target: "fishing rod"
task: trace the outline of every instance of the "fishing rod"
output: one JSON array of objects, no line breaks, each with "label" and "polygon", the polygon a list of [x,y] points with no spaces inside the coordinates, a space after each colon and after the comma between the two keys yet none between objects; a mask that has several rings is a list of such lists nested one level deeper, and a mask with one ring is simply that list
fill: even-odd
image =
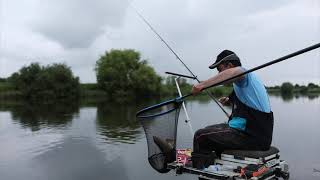
[{"label": "fishing rod", "polygon": [[[175,110],[179,106],[174,106],[163,111],[162,111],[161,107],[162,107],[182,102],[184,101],[184,99],[192,95],[192,93],[191,93],[180,97],[179,97],[148,107],[137,112],[136,116],[140,118],[147,118],[159,116],[166,114]],[[320,47],[320,43],[318,43],[313,45],[295,52],[279,58],[258,66],[246,71],[239,74],[226,79],[211,85],[203,89],[203,90],[216,86],[224,84],[224,83],[242,76],[249,73],[266,67],[280,62],[299,55],[307,52],[311,51]],[[147,114],[145,113],[156,109],[158,110],[161,109],[160,112],[158,112],[154,114]]]},{"label": "fishing rod", "polygon": [[[213,87],[218,86],[224,84],[224,83],[242,76],[249,73],[266,67],[280,62],[288,59],[299,55],[307,52],[311,51],[320,47],[320,43],[318,43],[313,45],[295,52],[279,58],[271,61],[267,63],[261,65],[246,71],[234,76],[221,81],[211,85],[203,89],[204,90]],[[182,100],[192,95],[192,93],[185,95],[180,98],[178,98],[176,99]]]},{"label": "fishing rod", "polygon": [[[313,45],[295,52],[279,58],[258,66],[246,71],[239,74],[226,79],[211,85],[203,89],[203,90],[216,86],[224,84],[224,83],[242,76],[249,73],[266,67],[280,62],[299,55],[307,52],[311,51],[320,47],[320,43],[318,43]],[[148,107],[137,112],[136,116],[140,118],[146,118],[158,116],[165,114],[172,111],[176,109],[176,107],[174,107],[170,108],[165,111],[160,111],[159,113],[148,115],[150,114],[144,115],[144,113],[155,109],[159,109],[159,108],[170,104],[179,102],[184,101],[184,99],[192,95],[192,93],[191,93],[180,97],[179,97]]]},{"label": "fishing rod", "polygon": [[[200,81],[197,77],[189,68],[178,55],[170,46],[161,36],[153,27],[142,15],[132,4],[129,0],[129,5],[133,8],[136,13],[144,22],[156,35],[166,46],[175,56],[184,66],[189,72],[197,81],[199,84],[200,82]],[[230,115],[226,110],[225,110],[213,96],[209,91],[205,91],[214,101],[220,108],[223,111],[227,117],[228,119]]]},{"label": "fishing rod", "polygon": [[195,77],[191,76],[189,76],[181,74],[170,72],[166,72],[164,73],[168,74],[181,77],[192,79],[197,79]]}]

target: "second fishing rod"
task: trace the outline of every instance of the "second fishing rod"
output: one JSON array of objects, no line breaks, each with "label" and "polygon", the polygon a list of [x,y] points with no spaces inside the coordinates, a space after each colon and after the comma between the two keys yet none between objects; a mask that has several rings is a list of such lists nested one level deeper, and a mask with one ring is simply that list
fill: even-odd
[{"label": "second fishing rod", "polygon": [[[221,81],[204,88],[204,90],[213,87],[221,85],[229,81],[240,77],[252,72],[280,62],[299,55],[316,49],[320,47],[320,42],[316,44],[308,47],[295,52],[282,57],[266,63],[243,72],[239,74],[223,80]],[[182,102],[188,97],[194,94],[190,93],[181,97],[179,97],[151,106],[141,110],[137,113],[137,117],[147,118],[153,116],[151,117],[158,116],[164,114],[165,114],[174,110],[178,107],[174,106],[163,112],[161,107],[166,106],[168,106],[168,104],[178,104]],[[155,109],[160,109],[160,112],[154,115],[140,115],[142,114],[149,111],[153,110]]]},{"label": "second fishing rod", "polygon": [[[239,74],[226,79],[219,82],[213,84],[209,86],[204,88],[203,90],[205,90],[209,88],[221,85],[230,81],[238,78],[252,72],[266,67],[280,62],[291,58],[302,54],[316,49],[320,47],[320,43],[318,43],[313,45],[295,52],[282,57],[271,61],[269,62],[253,68],[243,72]],[[192,93],[185,95],[180,98],[176,98],[179,100],[182,100],[192,95]]]},{"label": "second fishing rod", "polygon": [[[131,2],[130,4],[132,8],[133,8],[136,13],[144,22],[156,35],[166,46],[175,56],[184,66],[190,73],[199,84],[200,82],[200,81],[197,77],[183,61],[178,55],[170,46],[160,35],[153,27],[142,15],[132,4]],[[227,118],[229,118],[230,115],[222,106],[213,96],[209,91],[205,91],[213,100],[219,107],[222,111],[223,111]]]}]

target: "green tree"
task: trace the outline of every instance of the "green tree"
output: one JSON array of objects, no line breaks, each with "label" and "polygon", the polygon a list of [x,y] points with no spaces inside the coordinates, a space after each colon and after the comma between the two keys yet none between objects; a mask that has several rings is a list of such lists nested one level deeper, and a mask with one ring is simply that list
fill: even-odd
[{"label": "green tree", "polygon": [[307,87],[309,88],[307,89],[318,88],[319,86],[313,83],[309,83]]},{"label": "green tree", "polygon": [[[163,87],[163,90],[164,94],[169,95],[179,96],[178,95],[178,93],[175,81],[175,78],[177,78],[177,76],[170,76],[172,75],[165,77],[165,83]],[[177,79],[180,89],[182,93],[182,94],[186,94],[191,92],[192,85],[188,83],[186,79],[181,77]]]},{"label": "green tree", "polygon": [[8,80],[5,78],[0,78],[0,82],[6,82]]},{"label": "green tree", "polygon": [[282,94],[292,94],[293,92],[294,86],[289,82],[285,82],[281,85],[280,89]]},{"label": "green tree", "polygon": [[9,82],[13,85],[15,89],[18,89],[18,86],[19,82],[18,81],[20,80],[20,76],[18,72],[13,73],[8,79],[8,83]]},{"label": "green tree", "polygon": [[298,91],[302,94],[307,94],[308,92],[308,87],[304,85],[303,85],[301,86],[300,87],[300,91]]},{"label": "green tree", "polygon": [[39,99],[45,99],[51,101],[51,100],[62,99],[73,97],[78,97],[80,91],[79,82],[79,78],[74,76],[70,68],[64,64],[54,64],[46,66],[40,66],[39,63],[33,63],[28,66],[26,66],[20,69],[19,72],[13,74],[9,77],[9,81],[20,91],[21,91],[23,96],[28,99],[38,100]]},{"label": "green tree", "polygon": [[136,51],[130,49],[122,50],[118,50],[114,49],[102,55],[96,63],[96,68],[95,68],[97,79],[98,85],[104,90],[105,90],[110,98],[119,99],[130,99],[136,97],[142,97],[154,95],[160,95],[161,83],[161,77],[157,75],[153,68],[149,66],[146,60],[141,60],[140,53]]}]

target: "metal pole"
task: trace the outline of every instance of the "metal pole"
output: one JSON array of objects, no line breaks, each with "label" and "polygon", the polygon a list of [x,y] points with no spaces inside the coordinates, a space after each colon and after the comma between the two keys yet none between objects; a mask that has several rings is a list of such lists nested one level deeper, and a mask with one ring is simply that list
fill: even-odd
[{"label": "metal pole", "polygon": [[[194,133],[190,120],[189,116],[187,112],[186,107],[184,102],[182,102],[182,106],[184,110],[186,116],[186,120],[184,121],[188,124],[191,134],[193,135]],[[182,97],[182,94],[178,83],[178,79],[181,77],[177,77],[176,79],[175,77],[175,81],[178,92],[180,97]]]}]

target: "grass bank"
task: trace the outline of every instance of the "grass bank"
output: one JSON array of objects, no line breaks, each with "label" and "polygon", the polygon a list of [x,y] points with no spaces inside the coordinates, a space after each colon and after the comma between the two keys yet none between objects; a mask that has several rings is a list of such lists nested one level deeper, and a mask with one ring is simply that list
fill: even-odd
[{"label": "grass bank", "polygon": [[[108,94],[104,91],[100,89],[96,83],[81,83],[80,86],[80,99],[95,99],[100,101],[108,99]],[[16,89],[13,85],[7,82],[0,82],[0,99],[18,99],[22,98],[22,93]],[[292,88],[292,94],[305,95],[320,95],[320,87],[314,87],[312,88],[304,86],[300,86]],[[217,87],[211,88],[208,91],[216,97],[225,96],[229,95],[232,91],[232,86],[221,86]],[[179,96],[175,86],[162,85],[164,89],[162,97],[166,98],[167,97],[174,97]],[[278,95],[282,93],[281,89],[278,85],[278,87],[267,87],[268,93],[274,95]],[[189,94],[191,91],[192,85],[187,84],[181,87],[182,94]],[[204,92],[197,96],[206,96],[208,95]]]}]

